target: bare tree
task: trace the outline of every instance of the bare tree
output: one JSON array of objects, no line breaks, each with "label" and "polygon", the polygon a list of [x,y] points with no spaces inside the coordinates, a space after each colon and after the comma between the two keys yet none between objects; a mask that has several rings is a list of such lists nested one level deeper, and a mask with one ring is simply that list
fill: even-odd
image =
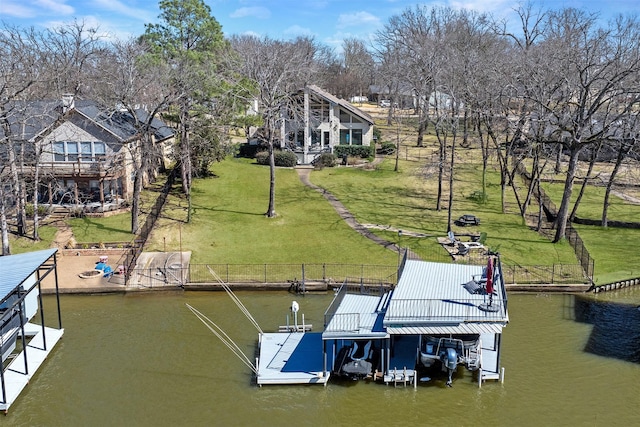
[{"label": "bare tree", "polygon": [[175,95],[170,85],[168,65],[165,61],[153,61],[151,57],[146,55],[148,51],[145,45],[134,40],[116,41],[109,53],[103,56],[101,69],[105,76],[103,83],[95,92],[96,98],[108,114],[102,119],[109,120],[114,116],[127,114],[136,132],[124,144],[129,151],[134,172],[134,179],[131,212],[131,231],[134,235],[139,231],[140,197],[145,181],[152,179],[162,160],[162,154],[155,143],[154,132],[154,122],[159,118],[160,112],[167,108]]},{"label": "bare tree", "polygon": [[263,117],[263,138],[269,152],[270,178],[269,204],[265,216],[270,217],[276,217],[275,200],[276,177],[275,170],[274,149],[283,142],[279,140],[280,126],[285,115],[299,118],[301,114],[299,100],[297,96],[297,91],[307,85],[315,69],[316,45],[312,39],[304,38],[299,38],[293,41],[278,41],[266,37],[261,39],[254,36],[239,36],[231,39],[232,46],[242,60],[241,73],[255,85],[255,91],[253,95],[257,99],[260,112]]}]

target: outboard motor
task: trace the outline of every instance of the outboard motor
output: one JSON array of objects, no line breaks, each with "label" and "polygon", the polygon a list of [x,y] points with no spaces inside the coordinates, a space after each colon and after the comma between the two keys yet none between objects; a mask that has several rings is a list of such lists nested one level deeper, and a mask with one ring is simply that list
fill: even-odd
[{"label": "outboard motor", "polygon": [[457,367],[458,357],[456,349],[452,348],[448,348],[441,354],[441,361],[443,366],[443,370],[446,369],[448,373],[448,380],[446,384],[447,386],[451,387],[452,383],[452,376],[453,372]]}]

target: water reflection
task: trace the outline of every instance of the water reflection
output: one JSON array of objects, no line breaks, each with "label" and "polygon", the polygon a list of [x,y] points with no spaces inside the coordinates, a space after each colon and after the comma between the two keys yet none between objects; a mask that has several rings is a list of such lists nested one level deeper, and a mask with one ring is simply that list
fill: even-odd
[{"label": "water reflection", "polygon": [[574,296],[575,321],[592,324],[593,328],[585,346],[585,351],[596,355],[614,358],[635,363],[640,363],[640,308],[634,304],[622,303],[611,301],[599,301],[590,297]]}]

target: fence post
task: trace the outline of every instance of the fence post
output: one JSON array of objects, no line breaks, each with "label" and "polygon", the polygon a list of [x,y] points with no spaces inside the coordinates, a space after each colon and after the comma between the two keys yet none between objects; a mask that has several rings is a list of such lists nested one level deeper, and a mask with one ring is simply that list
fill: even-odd
[{"label": "fence post", "polygon": [[302,267],[302,288],[303,296],[305,293],[305,265],[303,262]]},{"label": "fence post", "polygon": [[551,284],[556,283],[554,282],[555,276],[555,264],[556,263],[552,264],[552,271],[551,280]]},{"label": "fence post", "polygon": [[263,270],[264,278],[264,282],[262,283],[267,283],[267,265],[265,262],[264,267],[264,272]]},{"label": "fence post", "polygon": [[229,283],[229,264],[226,264],[226,283]]}]

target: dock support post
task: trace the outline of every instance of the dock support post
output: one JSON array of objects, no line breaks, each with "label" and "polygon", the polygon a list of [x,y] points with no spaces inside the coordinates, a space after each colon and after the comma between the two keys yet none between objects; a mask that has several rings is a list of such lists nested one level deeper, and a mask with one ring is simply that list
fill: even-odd
[{"label": "dock support post", "polygon": [[504,381],[505,369],[503,366],[501,369],[501,377],[500,375],[501,384],[504,384]]}]

